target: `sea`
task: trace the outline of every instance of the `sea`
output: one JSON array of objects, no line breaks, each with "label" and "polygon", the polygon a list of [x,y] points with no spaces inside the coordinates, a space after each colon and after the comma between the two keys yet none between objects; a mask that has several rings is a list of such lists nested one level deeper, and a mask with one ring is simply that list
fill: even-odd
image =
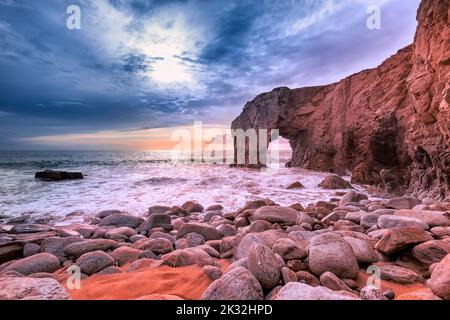
[{"label": "sea", "polygon": [[[292,155],[288,152],[280,152],[280,162],[263,170],[240,168],[235,168],[225,164],[215,164],[172,161],[171,152],[156,151],[0,151],[0,217],[7,218],[28,217],[28,221],[47,219],[61,225],[81,222],[87,217],[91,217],[104,210],[120,210],[132,215],[144,216],[150,207],[156,205],[179,206],[188,201],[195,201],[206,207],[220,203],[226,212],[239,209],[248,201],[268,198],[283,206],[299,203],[305,206],[320,200],[327,200],[335,195],[336,190],[324,190],[317,186],[328,173],[310,171],[299,168],[288,168],[284,165]],[[57,170],[83,172],[84,180],[52,182],[38,180],[34,178],[36,172],[43,170]],[[299,180],[306,188],[288,191],[288,185]]]}]

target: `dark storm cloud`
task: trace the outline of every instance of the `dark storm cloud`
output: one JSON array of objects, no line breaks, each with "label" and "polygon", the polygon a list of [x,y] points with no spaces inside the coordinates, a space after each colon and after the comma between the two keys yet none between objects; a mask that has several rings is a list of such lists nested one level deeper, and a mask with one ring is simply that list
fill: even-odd
[{"label": "dark storm cloud", "polygon": [[[62,1],[0,0],[0,119],[0,149],[25,147],[17,138],[110,130],[130,130],[187,124],[196,119],[226,123],[238,114],[244,103],[260,92],[280,86],[292,87],[323,84],[336,81],[350,74],[376,65],[402,47],[412,42],[415,26],[415,14],[419,0],[403,1],[399,0],[371,1],[380,4],[382,9],[382,29],[370,31],[366,26],[368,0],[358,0],[212,1],[190,0],[98,0]],[[66,7],[74,3],[80,5],[82,12],[82,30],[67,30],[66,25]]]}]

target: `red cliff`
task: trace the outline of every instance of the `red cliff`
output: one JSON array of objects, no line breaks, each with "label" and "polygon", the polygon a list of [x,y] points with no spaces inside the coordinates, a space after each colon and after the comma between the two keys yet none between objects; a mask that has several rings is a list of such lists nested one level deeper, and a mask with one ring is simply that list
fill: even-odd
[{"label": "red cliff", "polygon": [[242,113],[232,124],[232,129],[279,129],[281,135],[289,140],[293,150],[291,166],[342,173],[350,169],[354,182],[382,186],[387,192],[394,193],[408,192],[416,196],[442,198],[450,196],[450,25],[449,17],[450,0],[424,0],[421,4],[417,16],[419,24],[413,44],[403,49],[374,69],[363,71],[330,85],[297,89],[281,88],[260,95],[246,105]]}]

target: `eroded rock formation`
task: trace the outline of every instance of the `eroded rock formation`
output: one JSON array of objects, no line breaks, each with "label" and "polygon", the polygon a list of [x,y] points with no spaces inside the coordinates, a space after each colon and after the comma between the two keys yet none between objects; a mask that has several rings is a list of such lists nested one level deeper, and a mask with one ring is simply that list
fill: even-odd
[{"label": "eroded rock formation", "polygon": [[424,0],[420,6],[417,17],[419,23],[414,43],[388,59],[377,68],[360,72],[331,85],[296,89],[278,88],[258,96],[246,105],[242,113],[232,124],[232,129],[279,129],[281,136],[289,139],[293,152],[290,166],[340,173],[350,170],[354,182],[381,186],[390,193],[402,193],[407,191],[416,196],[442,198],[450,196],[450,27],[449,15],[450,0]]}]

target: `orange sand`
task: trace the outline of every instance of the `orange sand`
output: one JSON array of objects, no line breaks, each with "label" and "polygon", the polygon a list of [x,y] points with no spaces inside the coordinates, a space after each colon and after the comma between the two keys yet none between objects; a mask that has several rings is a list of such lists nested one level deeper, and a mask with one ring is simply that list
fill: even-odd
[{"label": "orange sand", "polygon": [[[110,275],[93,276],[82,281],[80,290],[69,290],[71,297],[75,300],[133,300],[151,295],[174,295],[187,300],[199,300],[203,293],[212,282],[202,270],[202,268],[197,266],[191,266],[176,268],[164,266],[153,269],[149,269]],[[220,261],[223,271],[230,263],[226,261]]]},{"label": "orange sand", "polygon": [[[389,281],[381,280],[381,286],[382,290],[392,290],[395,294],[396,300],[400,299],[404,299],[406,297],[410,297],[411,300],[416,296],[411,293],[427,289],[425,285],[420,283],[408,284],[400,284]],[[366,286],[369,275],[361,270],[356,281],[360,288]]]},{"label": "orange sand", "polygon": [[[124,273],[118,274],[98,276],[94,276],[82,281],[81,290],[69,290],[71,297],[75,300],[134,300],[139,298],[144,299],[149,296],[170,299],[170,295],[179,297],[188,300],[199,300],[203,293],[212,282],[199,266],[190,266],[177,268],[173,268],[166,266],[156,268],[141,270],[129,273],[125,271],[128,267],[123,267]],[[432,292],[424,285],[420,283],[410,284],[405,285],[383,280],[381,280],[381,285],[383,290],[390,290],[394,291],[398,300],[407,300],[428,299]],[[361,271],[356,281],[359,287],[365,287],[369,276],[365,272]],[[222,259],[220,263],[223,272],[229,266],[230,262]]]}]

